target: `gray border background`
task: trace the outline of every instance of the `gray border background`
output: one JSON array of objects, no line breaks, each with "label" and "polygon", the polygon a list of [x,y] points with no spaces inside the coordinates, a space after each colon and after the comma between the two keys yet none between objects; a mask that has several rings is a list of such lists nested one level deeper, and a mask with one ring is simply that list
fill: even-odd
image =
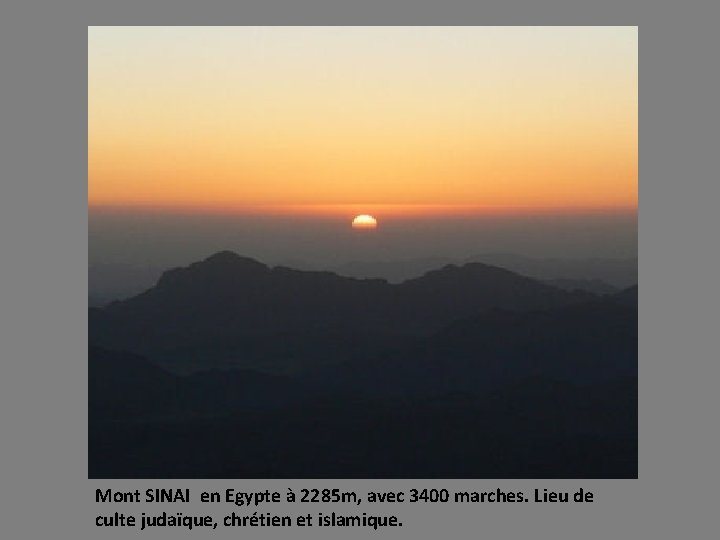
[{"label": "gray border background", "polygon": [[[0,367],[0,536],[7,539],[126,538],[137,534],[130,530],[100,531],[93,526],[94,515],[122,509],[94,504],[94,487],[129,489],[152,487],[187,487],[196,490],[337,487],[359,491],[419,487],[480,490],[591,489],[597,502],[586,505],[507,504],[364,507],[367,512],[397,513],[406,526],[387,531],[302,529],[217,530],[215,538],[439,538],[662,538],[714,538],[717,533],[717,426],[718,342],[717,229],[718,132],[717,79],[717,4],[613,1],[593,2],[505,1],[491,8],[472,2],[367,1],[361,2],[267,0],[255,6],[233,2],[144,1],[94,2],[21,2],[2,8],[0,38],[0,173]],[[636,480],[310,481],[95,481],[87,480],[87,26],[121,24],[473,24],[528,24],[641,25],[642,105],[640,109],[641,204],[640,235],[640,478]],[[190,513],[230,513],[231,507],[203,508],[199,503],[168,510]],[[147,538],[202,538],[203,533],[166,530]],[[319,508],[277,506],[259,510],[299,513]]]}]

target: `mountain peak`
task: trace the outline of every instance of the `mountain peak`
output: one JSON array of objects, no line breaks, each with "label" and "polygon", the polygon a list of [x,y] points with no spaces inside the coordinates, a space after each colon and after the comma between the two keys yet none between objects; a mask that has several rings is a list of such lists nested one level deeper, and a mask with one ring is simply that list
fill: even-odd
[{"label": "mountain peak", "polygon": [[225,250],[213,254],[201,261],[193,263],[186,267],[177,268],[166,271],[161,277],[158,283],[159,286],[166,286],[181,283],[190,283],[197,281],[203,282],[209,280],[215,282],[258,275],[269,271],[269,267],[254,259],[242,256],[229,250]]},{"label": "mountain peak", "polygon": [[192,273],[197,275],[201,274],[216,277],[220,275],[243,275],[247,276],[251,275],[262,274],[269,271],[269,267],[253,258],[242,256],[232,251],[226,250],[216,253],[199,262],[191,264],[188,268]]},{"label": "mountain peak", "polygon": [[409,280],[405,283],[420,283],[439,280],[446,281],[454,281],[458,279],[468,279],[472,280],[480,278],[484,278],[500,276],[520,279],[525,280],[526,278],[515,274],[503,268],[485,264],[472,262],[459,265],[453,264],[448,264],[438,269],[429,271],[419,277]]},{"label": "mountain peak", "polygon": [[228,250],[223,250],[209,256],[202,261],[194,264],[202,265],[204,264],[221,265],[230,264],[235,265],[239,264],[248,265],[252,265],[260,267],[267,268],[267,266],[260,262],[252,258],[239,255],[238,253]]}]

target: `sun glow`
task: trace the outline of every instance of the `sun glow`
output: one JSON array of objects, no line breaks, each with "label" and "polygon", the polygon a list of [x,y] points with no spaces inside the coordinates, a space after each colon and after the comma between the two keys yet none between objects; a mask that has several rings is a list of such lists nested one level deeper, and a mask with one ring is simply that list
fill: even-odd
[{"label": "sun glow", "polygon": [[352,222],[352,227],[355,229],[377,229],[377,220],[370,215],[366,214],[362,214],[355,217]]},{"label": "sun glow", "polygon": [[556,208],[566,211],[637,208],[637,27],[117,27],[100,26],[88,28],[88,202],[91,207],[176,208],[197,210],[288,213],[350,217],[363,213],[390,218],[388,212],[418,215],[500,214]]}]

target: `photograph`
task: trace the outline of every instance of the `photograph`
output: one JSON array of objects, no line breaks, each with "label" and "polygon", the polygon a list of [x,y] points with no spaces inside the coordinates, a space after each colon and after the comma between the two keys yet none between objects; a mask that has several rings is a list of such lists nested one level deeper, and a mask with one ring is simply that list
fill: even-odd
[{"label": "photograph", "polygon": [[89,26],[87,30],[88,364],[88,479],[637,479],[638,473],[638,26]]}]

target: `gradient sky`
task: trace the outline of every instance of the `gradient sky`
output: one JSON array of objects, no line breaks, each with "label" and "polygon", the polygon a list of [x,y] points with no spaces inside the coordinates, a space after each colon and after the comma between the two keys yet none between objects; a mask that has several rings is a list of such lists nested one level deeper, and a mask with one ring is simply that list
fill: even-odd
[{"label": "gradient sky", "polygon": [[468,214],[637,208],[637,27],[91,27],[88,32],[88,88],[89,92],[88,193],[90,207],[134,207],[235,210],[250,213],[425,213]]}]

